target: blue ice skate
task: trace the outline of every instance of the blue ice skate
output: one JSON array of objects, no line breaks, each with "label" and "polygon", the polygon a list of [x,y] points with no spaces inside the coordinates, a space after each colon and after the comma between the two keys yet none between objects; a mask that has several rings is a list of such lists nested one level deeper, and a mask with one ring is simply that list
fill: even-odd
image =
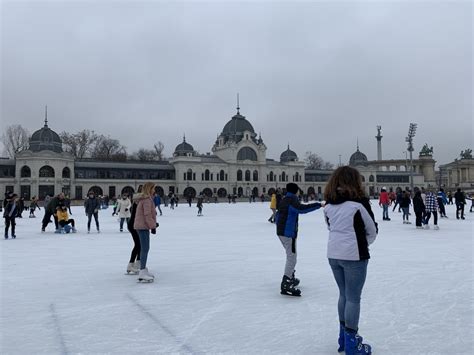
[{"label": "blue ice skate", "polygon": [[372,354],[371,350],[371,346],[368,344],[362,344],[363,338],[358,335],[353,331],[348,331],[346,329],[344,333],[345,337],[345,355],[368,355]]}]

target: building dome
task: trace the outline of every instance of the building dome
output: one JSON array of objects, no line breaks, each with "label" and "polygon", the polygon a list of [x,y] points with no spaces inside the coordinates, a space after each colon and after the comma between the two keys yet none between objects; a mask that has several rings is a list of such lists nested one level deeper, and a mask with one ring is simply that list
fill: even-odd
[{"label": "building dome", "polygon": [[298,157],[296,153],[290,149],[289,144],[288,147],[285,151],[281,153],[280,158],[280,162],[284,163],[285,162],[298,161]]},{"label": "building dome", "polygon": [[245,131],[250,131],[251,133],[255,133],[253,127],[249,121],[243,116],[238,112],[237,114],[233,116],[231,120],[225,125],[223,130],[222,133],[224,135],[234,135],[241,134]]},{"label": "building dome", "polygon": [[193,146],[185,141],[185,135],[183,138],[183,142],[176,146],[174,153],[175,156],[188,156],[189,154],[194,155],[194,151],[195,153]]},{"label": "building dome", "polygon": [[357,147],[357,151],[352,154],[350,158],[349,165],[353,166],[358,165],[362,165],[368,161],[367,156],[363,153],[359,151],[359,147]]},{"label": "building dome", "polygon": [[59,153],[63,152],[62,146],[62,142],[58,134],[49,128],[47,119],[46,117],[44,127],[34,132],[31,137],[29,141],[29,150],[36,152],[44,150],[48,150],[53,151]]}]

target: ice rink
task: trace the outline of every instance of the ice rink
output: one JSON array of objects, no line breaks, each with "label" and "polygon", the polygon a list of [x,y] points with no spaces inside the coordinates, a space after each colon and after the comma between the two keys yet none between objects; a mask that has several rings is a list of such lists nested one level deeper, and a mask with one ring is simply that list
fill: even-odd
[{"label": "ice rink", "polygon": [[[300,217],[297,275],[301,280],[302,298],[282,296],[279,292],[285,257],[283,248],[275,235],[275,227],[266,220],[270,217],[269,202],[262,203],[204,204],[203,217],[196,217],[197,208],[181,204],[174,211],[164,207],[157,234],[151,238],[148,268],[157,276],[153,284],[138,284],[136,277],[124,275],[133,243],[128,232],[120,233],[117,218],[111,216],[111,209],[100,211],[101,234],[86,234],[86,218],[81,207],[74,207],[72,217],[76,219],[78,234],[56,235],[51,224],[43,235],[39,228],[44,211],[37,212],[37,219],[17,219],[17,240],[1,240],[1,354],[181,354],[337,354],[338,319],[337,314],[338,291],[326,257],[327,230],[324,223],[322,209]],[[414,225],[402,225],[402,214],[389,212],[393,221],[381,221],[382,211],[375,202],[373,207],[379,226],[379,235],[372,247],[366,284],[362,296],[360,333],[373,348],[373,354],[473,354],[473,215],[467,207],[466,220],[456,220],[454,206],[447,206],[448,219],[439,220],[440,230],[416,230]]]}]

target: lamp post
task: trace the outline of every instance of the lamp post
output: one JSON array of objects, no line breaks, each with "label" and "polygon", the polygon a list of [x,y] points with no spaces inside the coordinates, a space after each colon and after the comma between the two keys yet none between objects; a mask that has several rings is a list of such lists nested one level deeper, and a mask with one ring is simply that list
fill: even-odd
[{"label": "lamp post", "polygon": [[417,124],[415,123],[410,123],[409,128],[408,135],[406,138],[406,142],[408,143],[408,147],[407,150],[410,154],[410,188],[412,194],[413,192],[414,187],[413,178],[413,154],[412,154],[414,150],[413,145],[413,139],[416,133]]}]

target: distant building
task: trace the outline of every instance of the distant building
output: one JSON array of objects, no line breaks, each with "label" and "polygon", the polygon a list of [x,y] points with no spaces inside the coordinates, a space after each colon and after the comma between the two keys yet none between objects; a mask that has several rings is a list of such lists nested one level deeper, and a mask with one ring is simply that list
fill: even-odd
[{"label": "distant building", "polygon": [[[134,194],[146,180],[157,183],[157,192],[161,195],[173,193],[183,196],[195,196],[202,192],[204,195],[224,197],[230,194],[246,196],[272,193],[276,188],[284,188],[288,182],[297,182],[305,194],[314,194],[317,198],[321,198],[327,181],[332,174],[332,170],[317,170],[305,169],[305,165],[289,146],[282,152],[278,161],[266,157],[267,148],[261,136],[257,135],[251,123],[242,115],[238,106],[237,112],[225,125],[212,147],[212,153],[198,154],[184,136],[183,141],[177,145],[170,160],[157,162],[120,161],[99,161],[91,159],[76,159],[70,154],[63,151],[60,136],[50,128],[46,119],[43,127],[35,132],[30,139],[29,149],[18,153],[14,159],[0,159],[0,189],[5,192],[14,191],[26,197],[37,196],[42,200],[47,195],[54,195],[62,191],[74,199],[83,199],[91,189],[99,195],[117,196],[125,193]],[[398,188],[407,189],[410,185],[408,163],[406,159],[369,161],[357,145],[357,150],[350,158],[349,164],[357,168],[362,173],[365,189],[369,195],[377,195],[382,186],[394,190]],[[423,155],[413,161],[415,186],[432,186],[436,185],[434,168],[435,162],[431,155]],[[378,142],[378,156],[381,157],[381,136],[379,127]]]}]

